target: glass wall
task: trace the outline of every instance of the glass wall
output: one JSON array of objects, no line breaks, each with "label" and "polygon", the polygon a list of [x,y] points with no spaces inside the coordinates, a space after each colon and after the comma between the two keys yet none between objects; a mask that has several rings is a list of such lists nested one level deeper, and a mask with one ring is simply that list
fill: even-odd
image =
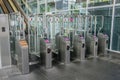
[{"label": "glass wall", "polygon": [[120,0],[116,0],[116,3],[120,3]]},{"label": "glass wall", "polygon": [[[101,32],[108,35],[109,37],[109,43],[110,43],[111,29],[112,13],[112,7],[108,7],[104,8],[100,8],[92,9],[88,9],[88,14],[93,15],[98,15],[97,18],[97,33],[99,29],[99,27],[102,27],[102,21],[103,21],[101,17],[103,16],[105,16],[104,17],[104,21],[103,30],[102,28]],[[101,14],[102,16],[100,17]],[[109,46],[110,48],[110,45]]]},{"label": "glass wall", "polygon": [[[47,9],[47,13],[48,12],[55,11],[65,10],[72,9],[76,9],[70,12],[82,14],[86,15],[84,14],[96,15],[100,15],[104,16],[104,23],[103,27],[102,32],[108,35],[109,37],[109,49],[112,50],[120,51],[120,26],[119,28],[120,22],[120,0],[47,0],[47,8],[45,6],[45,0],[39,0],[40,2],[39,4],[40,6],[41,7],[36,9],[40,9],[40,13],[44,13],[46,9]],[[101,22],[102,22],[99,17],[97,20],[97,25],[100,26],[101,26]],[[33,7],[32,11],[34,12],[36,7],[37,6]],[[113,10],[114,8],[115,6],[115,10]],[[39,3],[35,4],[36,5]],[[65,7],[67,6],[68,8]],[[112,29],[114,30],[111,30]]]},{"label": "glass wall", "polygon": [[33,14],[37,14],[37,0],[33,1],[30,2],[29,0],[28,4],[29,8],[28,6],[28,11],[31,15],[31,12]]},{"label": "glass wall", "polygon": [[[120,23],[120,0],[76,0],[76,5],[80,8],[76,8],[80,10],[80,13],[85,13],[91,15],[103,15],[104,17],[104,23],[103,27],[102,32],[108,35],[109,37],[109,49],[111,50],[120,51],[120,25],[119,27]],[[97,26],[101,26],[101,20],[99,19],[97,19]],[[113,10],[114,8],[115,6],[115,10]]]},{"label": "glass wall", "polygon": [[87,3],[87,0],[76,0],[76,4],[80,7],[85,8]]},{"label": "glass wall", "polygon": [[113,4],[113,0],[89,0],[88,6],[90,7],[93,6],[100,6]]},{"label": "glass wall", "polygon": [[112,49],[115,50],[120,51],[120,6],[118,6],[116,7],[115,8],[114,23],[113,32],[112,43]]}]

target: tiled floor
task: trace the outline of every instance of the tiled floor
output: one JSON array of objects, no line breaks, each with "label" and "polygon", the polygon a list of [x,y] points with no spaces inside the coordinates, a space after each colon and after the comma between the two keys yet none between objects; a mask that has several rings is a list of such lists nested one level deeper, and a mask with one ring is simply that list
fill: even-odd
[{"label": "tiled floor", "polygon": [[[118,64],[112,63],[108,61],[99,59],[89,59],[91,60],[87,60],[83,62],[73,62],[68,65],[54,65],[52,69],[45,70],[43,67],[39,67],[39,66],[33,69],[32,70],[30,74],[24,75],[20,75],[19,71],[16,70],[15,72],[14,70],[15,70],[14,68],[13,71],[12,73],[11,70],[12,71],[11,69],[7,74],[5,72],[4,74],[8,75],[7,76],[3,75],[1,75],[2,74],[0,70],[0,74],[0,76],[2,76],[4,77],[0,79],[3,80],[120,80],[120,65]],[[10,73],[12,74],[10,76],[9,72]]]}]

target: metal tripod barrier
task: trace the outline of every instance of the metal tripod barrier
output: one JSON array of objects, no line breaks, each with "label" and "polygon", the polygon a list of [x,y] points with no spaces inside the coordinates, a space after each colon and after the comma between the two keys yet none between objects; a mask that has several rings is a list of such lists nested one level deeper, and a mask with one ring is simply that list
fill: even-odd
[{"label": "metal tripod barrier", "polygon": [[29,61],[28,48],[27,42],[24,40],[19,40],[21,41],[17,41],[16,44],[16,52],[18,55],[18,67],[22,73],[22,74],[26,74],[29,73]]},{"label": "metal tripod barrier", "polygon": [[73,45],[74,53],[76,58],[82,60],[80,61],[85,60],[85,48],[86,50],[85,43],[85,38],[82,37],[78,35],[75,35],[74,37],[74,41]]},{"label": "metal tripod barrier", "polygon": [[67,37],[59,36],[58,35],[60,42],[59,40],[60,44],[59,47],[60,45],[60,61],[65,64],[69,64],[70,62],[70,41]]},{"label": "metal tripod barrier", "polygon": [[98,55],[98,38],[95,36],[91,35],[87,35],[86,40],[86,56],[88,56],[96,58]]},{"label": "metal tripod barrier", "polygon": [[46,40],[42,38],[40,38],[40,50],[41,60],[41,64],[45,66],[46,69],[52,68],[52,55],[51,42],[50,44],[49,40],[46,39]]},{"label": "metal tripod barrier", "polygon": [[98,34],[98,54],[101,55],[107,55],[107,50],[106,50],[108,47],[108,38],[109,40],[108,36],[102,33]]}]

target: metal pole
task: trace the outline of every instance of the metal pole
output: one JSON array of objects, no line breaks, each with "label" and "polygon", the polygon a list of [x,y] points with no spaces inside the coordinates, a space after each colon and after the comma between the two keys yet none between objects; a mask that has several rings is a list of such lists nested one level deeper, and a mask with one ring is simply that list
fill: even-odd
[{"label": "metal pole", "polygon": [[56,2],[57,4],[56,0],[55,1],[55,15],[57,11],[57,7]]},{"label": "metal pole", "polygon": [[21,33],[22,21],[21,13],[19,12],[20,23],[19,26],[20,24],[19,33],[19,41],[21,38],[21,34],[20,36]]},{"label": "metal pole", "polygon": [[39,26],[40,28],[39,23],[39,17],[40,17],[37,13],[37,54],[39,51]]},{"label": "metal pole", "polygon": [[47,13],[47,9],[48,5],[47,4],[47,0],[45,0],[45,15]]},{"label": "metal pole", "polygon": [[114,23],[115,11],[115,0],[114,0],[113,5],[112,17],[111,28],[111,34],[110,38],[111,36],[110,41],[110,50],[112,50],[112,46],[113,38],[112,40],[113,36]]},{"label": "metal pole", "polygon": [[41,13],[40,12],[40,2],[41,1],[37,0],[37,14]]},{"label": "metal pole", "polygon": [[95,21],[94,32],[94,36],[96,36],[96,32],[97,20],[97,16],[95,16]]},{"label": "metal pole", "polygon": [[87,0],[86,7],[86,15],[88,15],[88,5],[90,1],[91,0]]},{"label": "metal pole", "polygon": [[37,51],[37,15],[33,16],[35,17],[34,21],[35,23],[34,27],[35,33],[34,31],[35,35],[33,36],[35,36],[34,40],[35,48],[35,54]]},{"label": "metal pole", "polygon": [[[27,27],[28,35],[27,33],[28,39],[28,51],[30,54],[31,50],[30,51],[31,47],[30,41],[31,43],[30,36],[30,26],[29,21],[30,17],[29,16],[28,11],[27,9],[26,13],[28,21],[27,24],[26,29]],[[28,3],[28,0],[26,0],[26,4],[30,5]]]}]

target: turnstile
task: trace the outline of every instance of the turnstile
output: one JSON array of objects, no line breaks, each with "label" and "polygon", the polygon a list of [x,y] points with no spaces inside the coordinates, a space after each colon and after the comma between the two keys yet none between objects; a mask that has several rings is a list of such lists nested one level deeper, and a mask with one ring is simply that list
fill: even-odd
[{"label": "turnstile", "polygon": [[18,63],[17,61],[18,65],[17,63],[19,70],[23,73],[21,74],[25,74],[29,73],[29,58],[28,49],[28,45],[26,41],[24,40],[19,40],[21,41],[16,41],[16,52],[18,56]]},{"label": "turnstile", "polygon": [[50,41],[48,39],[40,38],[40,50],[41,60],[41,64],[42,64],[46,67],[44,68],[50,69],[48,68],[52,68],[52,50]]},{"label": "turnstile", "polygon": [[88,57],[88,56],[96,58],[98,55],[98,38],[95,36],[91,35],[87,35],[86,38],[86,57]]},{"label": "turnstile", "polygon": [[57,37],[58,41],[58,45],[56,46],[60,47],[58,49],[60,57],[59,55],[60,58],[60,61],[65,64],[69,64],[70,62],[70,41],[68,37],[58,35]]},{"label": "turnstile", "polygon": [[75,58],[82,60],[85,60],[85,48],[86,50],[85,45],[85,38],[81,36],[77,35],[74,36],[73,49],[74,53],[72,54],[75,54]]},{"label": "turnstile", "polygon": [[100,33],[98,35],[98,54],[101,55],[106,55],[107,54],[107,50],[106,50],[108,47],[108,38],[109,38],[106,34]]}]

